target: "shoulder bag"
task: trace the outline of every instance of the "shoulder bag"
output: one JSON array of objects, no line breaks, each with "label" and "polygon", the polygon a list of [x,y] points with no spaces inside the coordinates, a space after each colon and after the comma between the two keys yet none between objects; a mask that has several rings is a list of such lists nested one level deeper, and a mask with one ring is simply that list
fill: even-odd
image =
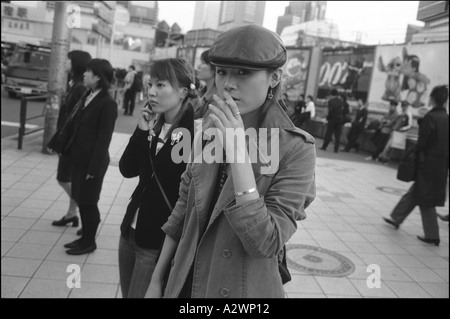
[{"label": "shoulder bag", "polygon": [[410,182],[415,180],[416,179],[417,167],[417,162],[414,148],[410,148],[406,153],[402,159],[399,165],[397,173],[397,179],[406,182]]},{"label": "shoulder bag", "polygon": [[48,143],[47,148],[61,155],[66,155],[70,149],[70,147],[73,141],[74,118],[78,111],[80,110],[83,103],[83,99],[81,99],[74,107],[72,111],[69,115],[61,128],[57,130]]}]

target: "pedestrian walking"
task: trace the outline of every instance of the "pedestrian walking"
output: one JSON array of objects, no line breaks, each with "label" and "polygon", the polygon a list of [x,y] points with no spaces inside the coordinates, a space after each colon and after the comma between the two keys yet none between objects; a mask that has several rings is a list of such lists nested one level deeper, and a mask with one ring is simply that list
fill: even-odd
[{"label": "pedestrian walking", "polygon": [[417,169],[415,181],[408,191],[400,200],[390,215],[390,218],[383,218],[386,222],[393,225],[397,230],[417,205],[419,206],[423,225],[424,235],[416,237],[423,242],[438,246],[440,242],[439,229],[436,211],[436,206],[444,206],[447,194],[447,184],[449,165],[449,117],[446,110],[445,105],[448,99],[448,87],[444,86],[435,86],[430,94],[430,104],[432,108],[419,122],[419,134],[417,144],[415,150],[417,162],[416,161]]},{"label": "pedestrian walking", "polygon": [[[162,227],[166,235],[161,254],[152,277],[147,297],[238,298],[276,297],[281,298],[285,296],[279,269],[279,261],[286,243],[296,231],[297,221],[306,218],[305,210],[315,197],[315,154],[314,139],[307,133],[295,127],[281,106],[281,85],[282,67],[286,61],[286,48],[277,34],[257,25],[246,25],[231,29],[219,35],[210,49],[209,57],[216,70],[216,83],[218,95],[214,96],[214,105],[209,105],[212,112],[210,117],[217,134],[224,136],[227,129],[233,131],[255,128],[258,135],[241,143],[234,143],[234,139],[227,138],[220,145],[223,149],[226,160],[208,162],[200,158],[206,156],[212,142],[208,141],[201,154],[188,164],[180,185],[180,197],[166,224]],[[257,142],[270,144],[270,139],[277,139],[279,162],[274,160],[270,163],[261,156],[250,162],[247,148]],[[242,155],[247,160],[239,163],[232,154]],[[167,284],[163,289],[165,275],[170,269]]]},{"label": "pedestrian walking", "polygon": [[338,97],[338,93],[336,89],[331,89],[331,97],[328,104],[327,127],[322,147],[320,149],[325,151],[332,138],[332,134],[334,133],[334,151],[336,154],[339,150],[340,140],[344,118],[344,104],[343,100]]},{"label": "pedestrian walking", "polygon": [[194,70],[185,60],[169,58],[156,61],[152,67],[148,91],[148,105],[143,108],[137,128],[131,137],[119,163],[119,170],[125,178],[139,177],[139,182],[133,193],[121,226],[121,233],[119,245],[119,266],[120,282],[123,298],[143,298],[146,292],[164,240],[165,235],[161,228],[168,218],[179,197],[178,192],[182,174],[186,167],[186,163],[172,160],[172,149],[176,146],[171,134],[178,128],[185,128],[189,130],[191,136],[184,136],[179,140],[188,139],[192,144],[194,119],[193,110],[190,99],[197,97],[194,85]]},{"label": "pedestrian walking", "polygon": [[[75,50],[68,53],[68,58],[66,66],[70,78],[67,95],[65,99],[65,103],[62,104],[60,109],[57,124],[57,130],[61,129],[69,115],[73,110],[75,105],[80,101],[87,91],[83,81],[83,75],[86,70],[91,58],[89,53],[82,51]],[[73,227],[79,226],[79,219],[77,215],[78,210],[78,206],[76,202],[72,197],[71,192],[72,187],[71,180],[71,166],[69,154],[58,154],[59,158],[57,172],[57,180],[59,184],[64,190],[70,198],[70,202],[68,210],[64,216],[60,219],[52,222],[52,226],[64,226],[71,223]]]},{"label": "pedestrian walking", "polygon": [[117,117],[117,104],[109,93],[110,84],[113,79],[113,68],[107,60],[101,59],[93,59],[89,63],[84,76],[84,84],[89,90],[82,100],[82,106],[74,118],[74,130],[73,141],[69,150],[72,167],[72,195],[79,207],[83,230],[82,237],[63,246],[69,249],[65,252],[70,255],[79,255],[92,252],[97,248],[95,238],[100,218],[98,203],[104,178],[110,161],[108,150]]}]

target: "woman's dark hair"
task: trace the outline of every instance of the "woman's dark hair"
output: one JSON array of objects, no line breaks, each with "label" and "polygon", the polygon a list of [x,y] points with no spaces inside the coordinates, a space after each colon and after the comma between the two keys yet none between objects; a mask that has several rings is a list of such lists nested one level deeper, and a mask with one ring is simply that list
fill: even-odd
[{"label": "woman's dark hair", "polygon": [[75,50],[68,53],[68,57],[71,61],[71,77],[74,82],[78,82],[83,81],[83,75],[87,68],[91,60],[91,56],[88,52],[77,50]]},{"label": "woman's dark hair", "polygon": [[307,97],[313,102],[314,102],[314,99],[312,95],[308,95]]},{"label": "woman's dark hair", "polygon": [[93,74],[99,77],[100,79],[98,83],[97,82],[97,87],[108,90],[109,89],[113,79],[114,74],[114,70],[110,62],[104,59],[92,59],[89,63],[87,69],[91,70]]},{"label": "woman's dark hair", "polygon": [[200,55],[201,60],[210,65],[210,67],[214,69],[214,67],[211,63],[210,59],[209,58],[209,49],[207,50],[203,52],[202,51],[201,57]]},{"label": "woman's dark hair", "polygon": [[[195,77],[193,67],[183,59],[175,58],[167,58],[156,61],[151,68],[150,73],[151,78],[169,82],[172,87],[177,88],[186,88],[188,93],[182,103],[181,109],[177,115],[173,124],[166,136],[170,136],[173,130],[178,124],[188,107],[192,107],[190,103],[191,99],[198,98],[197,91],[195,88]],[[164,116],[161,116],[155,125],[154,131],[158,135],[165,121]],[[192,84],[194,88],[190,88]]]},{"label": "woman's dark hair", "polygon": [[442,85],[441,86],[437,86],[433,88],[430,94],[430,98],[435,102],[436,106],[441,107],[443,107],[447,100],[449,95],[448,86]]}]

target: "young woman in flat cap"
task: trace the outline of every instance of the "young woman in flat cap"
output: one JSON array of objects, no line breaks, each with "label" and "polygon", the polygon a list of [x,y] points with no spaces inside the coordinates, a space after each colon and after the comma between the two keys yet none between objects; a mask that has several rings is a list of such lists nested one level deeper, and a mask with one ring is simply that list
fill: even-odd
[{"label": "young woman in flat cap", "polygon": [[[257,138],[250,138],[243,144],[235,144],[231,138],[222,142],[226,163],[193,160],[182,175],[180,187],[180,197],[166,224],[162,228],[166,235],[162,251],[152,277],[146,297],[229,298],[248,298],[285,297],[279,269],[279,259],[286,243],[297,230],[297,221],[306,218],[305,210],[315,197],[315,155],[314,139],[307,133],[295,127],[283,109],[280,94],[281,67],[286,61],[286,50],[279,36],[264,28],[254,25],[247,25],[232,29],[219,35],[210,49],[209,57],[216,70],[215,78],[218,94],[214,96],[214,105],[210,105],[211,114],[209,118],[212,127],[224,137],[228,130],[256,129]],[[201,155],[208,153],[208,144],[215,141],[207,141]],[[259,157],[250,159],[254,145]],[[273,150],[264,151],[262,146],[266,146]],[[269,161],[262,153],[272,156]],[[238,163],[237,157],[247,161]],[[168,280],[164,279],[170,269]]]}]

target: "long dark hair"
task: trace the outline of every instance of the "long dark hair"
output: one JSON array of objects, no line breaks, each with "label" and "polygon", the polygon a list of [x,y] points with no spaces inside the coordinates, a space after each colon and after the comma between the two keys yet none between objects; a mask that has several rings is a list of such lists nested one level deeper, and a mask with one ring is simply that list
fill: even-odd
[{"label": "long dark hair", "polygon": [[76,50],[68,52],[68,57],[71,61],[71,79],[75,82],[82,82],[83,80],[83,75],[85,71],[86,71],[91,60],[91,56],[88,52],[77,50]]},{"label": "long dark hair", "polygon": [[[190,64],[187,63],[184,59],[174,58],[167,58],[156,61],[151,68],[150,73],[151,78],[155,78],[162,81],[168,81],[173,88],[187,88],[188,93],[182,103],[180,110],[177,115],[171,128],[167,134],[167,137],[171,135],[173,130],[177,127],[180,120],[188,108],[192,106],[190,102],[192,98],[197,98],[197,92],[194,85],[195,81],[194,71]],[[165,121],[164,114],[162,114],[156,123],[154,129],[155,134],[158,135]],[[190,88],[192,84],[193,88]]]},{"label": "long dark hair", "polygon": [[100,79],[97,84],[97,87],[103,89],[107,90],[109,89],[113,79],[114,75],[114,70],[110,62],[104,59],[92,59],[89,63],[87,69],[91,70],[92,71],[94,75],[98,76]]}]

